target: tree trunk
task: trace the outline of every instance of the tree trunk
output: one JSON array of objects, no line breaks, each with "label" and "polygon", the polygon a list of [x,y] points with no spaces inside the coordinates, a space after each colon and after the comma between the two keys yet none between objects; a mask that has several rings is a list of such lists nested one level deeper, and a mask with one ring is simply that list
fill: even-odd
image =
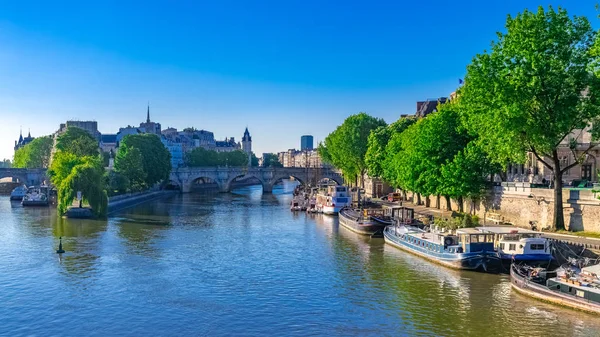
[{"label": "tree trunk", "polygon": [[364,169],[361,173],[360,180],[361,182],[361,186],[360,186],[363,190],[364,188],[364,179],[365,173]]},{"label": "tree trunk", "polygon": [[430,207],[430,200],[429,196],[426,196],[425,199],[425,207]]},{"label": "tree trunk", "polygon": [[[564,215],[563,205],[562,190],[563,186],[562,181],[563,172],[559,169],[555,169],[554,172],[554,224],[554,230],[565,230]],[[554,167],[559,168],[560,163],[558,160],[557,156],[555,156]]]},{"label": "tree trunk", "polygon": [[461,196],[459,196],[457,200],[459,209],[459,212],[463,213],[464,211],[464,206],[463,197]]},{"label": "tree trunk", "polygon": [[415,204],[420,205],[421,203],[421,195],[419,192],[417,195],[417,203]]},{"label": "tree trunk", "polygon": [[452,211],[452,207],[450,197],[446,195],[447,196],[444,196],[446,200],[447,205],[447,209],[448,211]]}]

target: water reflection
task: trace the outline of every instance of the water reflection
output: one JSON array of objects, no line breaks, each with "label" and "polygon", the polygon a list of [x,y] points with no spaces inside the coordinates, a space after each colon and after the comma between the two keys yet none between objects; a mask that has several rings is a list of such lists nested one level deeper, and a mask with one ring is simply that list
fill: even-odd
[{"label": "water reflection", "polygon": [[[3,290],[3,304],[0,308],[3,325],[0,332],[19,335],[61,334],[68,324],[70,334],[83,335],[96,330],[105,335],[131,334],[182,335],[197,334],[198,326],[211,335],[451,335],[513,336],[540,335],[597,336],[600,328],[597,317],[545,304],[516,294],[504,276],[450,270],[386,245],[382,239],[372,239],[339,227],[337,217],[289,212],[292,194],[280,192],[263,195],[260,186],[249,186],[228,194],[198,194],[176,195],[130,208],[105,221],[59,219],[51,210],[13,208],[7,199],[0,199],[0,214],[4,221],[0,229],[0,284]],[[60,258],[55,252],[61,235],[66,253]]]}]

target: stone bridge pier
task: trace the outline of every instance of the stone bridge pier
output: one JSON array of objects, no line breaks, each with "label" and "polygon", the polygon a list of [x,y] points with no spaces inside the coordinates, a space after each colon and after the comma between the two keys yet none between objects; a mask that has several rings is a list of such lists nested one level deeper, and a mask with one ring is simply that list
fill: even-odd
[{"label": "stone bridge pier", "polygon": [[236,179],[241,177],[248,178],[253,178],[259,182],[263,188],[263,193],[271,193],[275,184],[284,179],[288,179],[292,177],[302,183],[313,181],[317,181],[327,178],[333,180],[339,184],[343,184],[343,179],[340,174],[330,169],[298,168],[249,168],[245,167],[241,168],[235,167],[200,167],[196,168],[188,167],[173,170],[169,179],[172,184],[180,186],[183,193],[187,193],[191,191],[194,184],[199,180],[209,181],[215,184],[220,192],[225,193],[231,191],[232,182]]}]

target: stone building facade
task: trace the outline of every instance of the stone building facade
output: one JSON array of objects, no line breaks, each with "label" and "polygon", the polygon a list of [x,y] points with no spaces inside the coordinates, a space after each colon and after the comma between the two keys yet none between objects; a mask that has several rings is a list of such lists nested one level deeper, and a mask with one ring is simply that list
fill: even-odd
[{"label": "stone building facade", "polygon": [[[563,176],[563,183],[568,186],[569,185],[579,186],[583,181],[592,182],[598,182],[598,166],[600,158],[600,146],[592,141],[592,136],[589,128],[574,131],[562,140],[557,151],[562,168],[563,167],[576,162],[580,156],[583,161],[565,172]],[[508,182],[525,182],[533,184],[550,185],[553,180],[553,172],[544,165],[532,152],[527,154],[527,160],[525,164],[516,164],[508,165],[506,176]],[[589,149],[586,155],[580,155]],[[551,159],[547,160],[551,164]],[[543,156],[542,159],[546,160]]]},{"label": "stone building facade", "polygon": [[317,150],[305,151],[301,151],[294,149],[290,149],[287,151],[278,153],[278,159],[281,164],[285,167],[299,167],[322,168],[327,168],[332,167],[328,164],[323,162]]}]

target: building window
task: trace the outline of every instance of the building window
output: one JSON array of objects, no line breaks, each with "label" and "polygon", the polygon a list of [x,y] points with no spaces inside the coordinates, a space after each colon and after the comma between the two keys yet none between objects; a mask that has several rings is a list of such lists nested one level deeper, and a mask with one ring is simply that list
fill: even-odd
[{"label": "building window", "polygon": [[[559,158],[560,163],[561,167],[561,169],[569,165],[569,157],[567,156],[563,156]],[[567,175],[569,175],[570,170],[568,170],[564,173]]]},{"label": "building window", "polygon": [[584,164],[586,165],[582,165],[582,179],[588,180],[592,180],[592,165],[590,164]]}]

